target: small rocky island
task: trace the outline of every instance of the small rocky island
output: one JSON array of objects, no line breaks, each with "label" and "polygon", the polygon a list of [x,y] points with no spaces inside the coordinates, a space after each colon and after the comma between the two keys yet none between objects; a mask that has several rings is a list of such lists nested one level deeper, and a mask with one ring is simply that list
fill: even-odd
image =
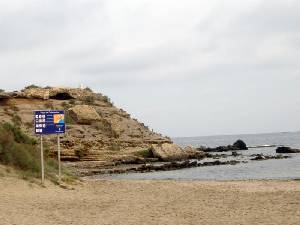
[{"label": "small rocky island", "polygon": [[233,151],[244,150],[248,150],[248,148],[246,144],[243,140],[237,140],[233,145],[223,146],[219,146],[214,148],[206,147],[199,147],[198,149],[199,151],[208,152],[224,152]]}]

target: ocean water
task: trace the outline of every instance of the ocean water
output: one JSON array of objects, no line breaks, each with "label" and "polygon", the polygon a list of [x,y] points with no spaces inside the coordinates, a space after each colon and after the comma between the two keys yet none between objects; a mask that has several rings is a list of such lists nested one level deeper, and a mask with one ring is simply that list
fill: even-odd
[{"label": "ocean water", "polygon": [[[269,179],[278,179],[282,180],[287,179],[300,179],[300,153],[290,154],[282,154],[291,156],[291,158],[285,159],[273,159],[261,161],[251,161],[249,155],[261,153],[268,155],[276,155],[275,151],[276,147],[264,147],[260,148],[252,148],[246,151],[239,151],[242,155],[232,159],[231,157],[222,159],[219,161],[225,161],[233,159],[242,161],[247,161],[247,163],[242,163],[235,165],[227,165],[191,168],[169,171],[164,171],[145,173],[134,173],[108,176],[112,179],[165,179],[188,180],[234,180]],[[234,135],[218,136],[196,137],[187,137],[173,138],[174,143],[184,146],[192,145],[193,147],[206,146],[213,147],[232,144],[238,139],[243,139],[248,146],[271,145],[281,146],[282,145],[300,149],[300,132],[289,132],[287,133],[259,134],[249,135]],[[214,161],[211,159],[205,159],[207,160]]]}]

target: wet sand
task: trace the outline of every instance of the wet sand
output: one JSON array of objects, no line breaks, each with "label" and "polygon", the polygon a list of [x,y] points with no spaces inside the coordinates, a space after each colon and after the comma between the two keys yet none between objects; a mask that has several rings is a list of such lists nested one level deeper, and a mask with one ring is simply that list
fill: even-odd
[{"label": "wet sand", "polygon": [[16,178],[0,177],[0,225],[17,224],[17,225],[54,224],[157,224],[250,224],[279,225],[300,224],[300,181],[231,181],[225,182],[205,181],[85,181],[79,185],[73,186],[75,190],[67,190],[49,183],[46,184],[46,188]]}]

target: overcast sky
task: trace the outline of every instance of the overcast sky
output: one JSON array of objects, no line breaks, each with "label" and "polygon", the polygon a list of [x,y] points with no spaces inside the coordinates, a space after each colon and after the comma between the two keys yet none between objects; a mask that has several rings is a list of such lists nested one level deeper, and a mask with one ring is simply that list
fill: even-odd
[{"label": "overcast sky", "polygon": [[117,106],[122,108],[155,130],[169,136],[190,136],[291,131],[300,130],[300,1],[294,0],[187,0],[183,1],[165,0],[36,0],[0,0],[0,88],[8,90],[17,90],[29,84],[78,87],[81,83],[109,96]]}]

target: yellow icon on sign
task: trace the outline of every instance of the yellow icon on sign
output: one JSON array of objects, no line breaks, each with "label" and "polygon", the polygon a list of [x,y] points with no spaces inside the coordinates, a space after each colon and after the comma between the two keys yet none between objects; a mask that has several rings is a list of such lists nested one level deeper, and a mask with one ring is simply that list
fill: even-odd
[{"label": "yellow icon on sign", "polygon": [[57,114],[53,115],[54,117],[54,124],[64,124],[65,122],[64,118],[64,114]]}]

